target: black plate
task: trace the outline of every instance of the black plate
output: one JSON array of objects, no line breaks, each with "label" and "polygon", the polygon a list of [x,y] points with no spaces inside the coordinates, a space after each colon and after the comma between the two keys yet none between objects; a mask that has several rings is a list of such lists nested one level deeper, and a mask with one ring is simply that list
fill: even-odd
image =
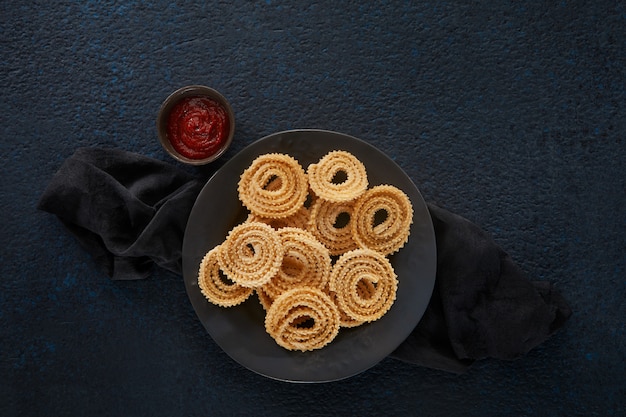
[{"label": "black plate", "polygon": [[[436,252],[435,237],[430,216],[420,192],[400,167],[384,154],[364,141],[337,132],[314,130],[296,130],[277,133],[263,138],[248,146],[220,168],[207,183],[199,195],[188,220],[183,245],[183,275],[188,295],[199,318],[215,342],[233,359],[245,367],[262,375],[279,380],[295,382],[324,382],[347,378],[370,368],[390,354],[410,333],[420,320],[427,306],[434,286],[436,270]],[[200,292],[197,281],[197,272],[200,261],[207,251],[223,242],[229,230],[245,218],[246,211],[238,200],[237,185],[240,175],[258,155],[271,152],[287,153],[297,159],[305,169],[331,150],[346,150],[358,157],[366,166],[370,186],[386,183],[401,188],[409,197],[414,207],[414,219],[409,240],[403,249],[390,257],[399,281],[396,301],[390,310],[380,320],[354,328],[342,328],[334,341],[322,349],[306,353],[288,351],[277,345],[264,329],[264,311],[255,295],[237,307],[223,308],[209,303]]]}]

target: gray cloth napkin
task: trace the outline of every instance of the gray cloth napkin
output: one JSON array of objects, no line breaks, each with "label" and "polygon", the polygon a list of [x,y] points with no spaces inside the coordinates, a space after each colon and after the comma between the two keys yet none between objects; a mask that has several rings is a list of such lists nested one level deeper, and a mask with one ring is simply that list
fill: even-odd
[{"label": "gray cloth napkin", "polygon": [[[509,360],[520,357],[549,337],[565,323],[572,313],[566,301],[549,282],[530,282],[514,262],[492,239],[488,234],[470,221],[434,205],[428,204],[436,236],[438,261],[435,288],[426,312],[412,333],[390,356],[406,362],[456,373],[463,372],[476,360],[490,357]],[[114,149],[80,148],[64,162],[47,187],[38,204],[39,209],[56,215],[60,220],[113,279],[142,279],[148,277],[154,264],[181,275],[182,241],[188,216],[204,181],[172,165],[137,154]]]}]

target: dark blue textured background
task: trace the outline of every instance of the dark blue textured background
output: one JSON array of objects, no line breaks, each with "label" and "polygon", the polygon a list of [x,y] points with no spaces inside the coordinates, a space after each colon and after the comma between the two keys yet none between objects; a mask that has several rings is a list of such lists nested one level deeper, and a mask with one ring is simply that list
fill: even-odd
[{"label": "dark blue textured background", "polygon": [[[283,2],[267,1],[176,2],[8,1],[0,2],[0,117],[2,166],[0,252],[0,415],[206,415],[418,415],[422,416],[625,415],[625,266],[626,187],[624,139],[626,132],[626,6],[620,1],[490,2],[367,2],[349,1]],[[231,100],[238,121],[235,141],[226,158],[262,136],[290,128],[318,128],[336,130],[362,138],[391,156],[411,177],[427,199],[471,219],[492,234],[532,279],[552,281],[570,302],[574,314],[563,330],[516,362],[483,360],[460,377],[387,359],[365,373],[344,381],[319,385],[292,385],[262,378],[231,361],[208,336],[193,312],[180,277],[161,271],[141,282],[112,282],[53,217],[35,209],[36,202],[56,169],[79,146],[100,145],[133,151],[169,161],[156,140],[154,119],[161,101],[173,90],[191,82],[215,87]],[[209,176],[215,167],[189,170]]]}]

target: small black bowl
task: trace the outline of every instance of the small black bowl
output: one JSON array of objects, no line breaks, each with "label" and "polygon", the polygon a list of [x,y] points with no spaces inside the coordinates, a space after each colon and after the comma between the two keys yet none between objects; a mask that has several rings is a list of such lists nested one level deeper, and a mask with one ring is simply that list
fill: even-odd
[{"label": "small black bowl", "polygon": [[[178,161],[192,165],[204,165],[214,161],[226,152],[233,139],[235,127],[235,122],[234,113],[230,104],[222,94],[212,88],[200,85],[190,85],[181,88],[170,94],[162,104],[159,110],[156,121],[158,137],[161,144],[168,154]],[[215,152],[206,158],[200,159],[195,159],[182,155],[174,149],[170,141],[167,131],[167,127],[169,115],[175,105],[182,100],[191,97],[206,97],[215,101],[225,109],[229,120],[229,132],[221,147]]]}]

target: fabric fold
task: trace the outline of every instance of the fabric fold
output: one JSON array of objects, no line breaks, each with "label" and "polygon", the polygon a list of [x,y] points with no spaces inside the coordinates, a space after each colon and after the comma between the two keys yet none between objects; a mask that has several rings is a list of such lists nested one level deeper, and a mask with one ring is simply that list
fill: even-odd
[{"label": "fabric fold", "polygon": [[428,207],[433,223],[437,244],[437,273],[434,291],[424,316],[410,336],[390,355],[401,360],[423,365],[426,357],[437,361],[437,368],[462,373],[473,361],[489,357],[508,360],[518,358],[544,341],[565,323],[572,313],[567,303],[551,283],[545,282],[530,282],[506,252],[494,242],[490,235],[469,220],[429,203]]},{"label": "fabric fold", "polygon": [[152,263],[176,273],[181,273],[182,243],[186,221],[202,183],[191,175],[169,164],[146,157],[119,150],[94,148],[80,148],[64,162],[47,187],[38,204],[38,209],[55,214],[113,279],[142,279],[150,275]]}]

